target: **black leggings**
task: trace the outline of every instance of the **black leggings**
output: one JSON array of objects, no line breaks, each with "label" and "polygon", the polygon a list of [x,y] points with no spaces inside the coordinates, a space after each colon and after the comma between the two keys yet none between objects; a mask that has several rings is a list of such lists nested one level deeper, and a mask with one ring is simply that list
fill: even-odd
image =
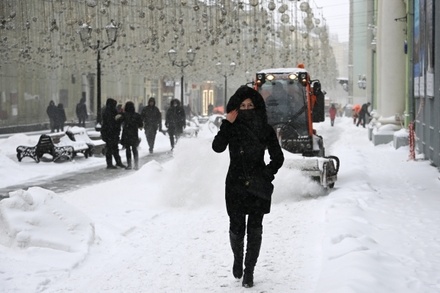
[{"label": "black leggings", "polygon": [[125,147],[126,149],[126,155],[127,161],[131,161],[131,153],[133,153],[134,161],[137,164],[139,158],[138,151],[137,147],[135,146],[126,145]]},{"label": "black leggings", "polygon": [[265,214],[249,214],[247,220],[247,224],[246,226],[246,214],[232,214],[234,215],[229,215],[230,221],[230,231],[237,235],[245,235],[246,227],[247,226],[247,227],[248,232],[250,229],[262,229],[262,223],[264,215]]}]

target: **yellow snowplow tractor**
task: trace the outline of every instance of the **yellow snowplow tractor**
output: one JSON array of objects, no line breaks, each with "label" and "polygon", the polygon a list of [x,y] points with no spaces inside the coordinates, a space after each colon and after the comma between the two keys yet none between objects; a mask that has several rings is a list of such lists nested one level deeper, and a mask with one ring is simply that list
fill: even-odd
[{"label": "yellow snowplow tractor", "polygon": [[311,80],[307,70],[301,67],[295,68],[279,68],[267,69],[257,72],[256,77],[253,83],[256,90],[260,92],[265,100],[269,124],[273,126],[279,138],[282,148],[294,154],[301,154],[300,160],[287,161],[287,166],[300,169],[317,181],[323,186],[332,188],[336,181],[339,168],[339,159],[334,156],[325,157],[325,150],[323,140],[313,128],[313,122],[323,122],[325,118],[325,93],[321,88],[320,80]]}]

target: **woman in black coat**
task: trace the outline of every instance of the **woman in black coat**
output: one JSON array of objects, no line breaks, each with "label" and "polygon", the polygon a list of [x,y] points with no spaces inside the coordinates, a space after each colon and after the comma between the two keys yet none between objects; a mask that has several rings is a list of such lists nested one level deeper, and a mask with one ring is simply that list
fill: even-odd
[{"label": "woman in black coat", "polygon": [[[106,155],[107,169],[116,169],[117,166],[123,168],[127,167],[122,163],[119,153],[119,148],[118,148],[121,129],[121,121],[116,120],[116,116],[118,113],[116,109],[117,101],[111,98],[108,98],[104,109],[102,115],[102,121],[101,136],[102,140],[106,142]],[[115,166],[112,164],[112,157],[114,157],[117,165]]]},{"label": "woman in black coat", "polygon": [[[222,123],[220,129],[211,146],[215,152],[223,152],[229,145],[230,163],[226,179],[226,206],[230,221],[230,227],[229,231],[231,247],[234,255],[233,275],[237,278],[243,278],[243,287],[252,287],[254,268],[258,258],[261,245],[263,216],[270,212],[271,202],[271,192],[263,198],[251,193],[252,181],[256,179],[261,184],[265,181],[270,184],[278,170],[283,165],[284,157],[274,130],[267,122],[266,108],[262,96],[255,90],[247,86],[241,86],[230,99],[227,106],[227,117]],[[244,236],[247,227],[247,245],[246,256],[244,261],[245,267],[243,276],[243,262]],[[270,156],[270,162],[266,165],[264,156],[266,148]]]},{"label": "woman in black coat", "polygon": [[143,127],[143,122],[140,114],[135,112],[135,108],[134,103],[129,101],[130,102],[126,102],[122,115],[116,115],[119,116],[123,124],[123,127],[121,140],[121,144],[125,147],[126,151],[127,165],[126,169],[128,170],[132,169],[132,158],[131,153],[133,153],[134,163],[134,169],[137,170],[139,166],[139,157],[137,148],[140,142],[138,134],[138,130]]}]

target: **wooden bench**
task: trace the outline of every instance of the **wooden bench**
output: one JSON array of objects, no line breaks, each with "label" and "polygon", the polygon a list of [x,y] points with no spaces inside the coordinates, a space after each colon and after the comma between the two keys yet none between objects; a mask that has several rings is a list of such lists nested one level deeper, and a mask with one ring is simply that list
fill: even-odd
[{"label": "wooden bench", "polygon": [[76,141],[82,141],[86,143],[89,147],[90,151],[90,155],[101,155],[105,154],[105,148],[106,144],[103,140],[98,138],[94,139],[91,139],[91,138],[88,134],[85,128],[79,127],[72,127],[66,131],[66,135],[67,135],[72,139]]},{"label": "wooden bench", "polygon": [[44,134],[40,136],[37,145],[33,146],[18,146],[16,150],[17,152],[17,158],[19,162],[25,157],[30,157],[34,159],[38,164],[41,158],[44,154],[48,154],[52,156],[52,161],[57,161],[62,158],[66,158],[67,159],[72,160],[74,153],[74,148],[71,146],[58,146],[54,144],[52,139],[48,134]]}]

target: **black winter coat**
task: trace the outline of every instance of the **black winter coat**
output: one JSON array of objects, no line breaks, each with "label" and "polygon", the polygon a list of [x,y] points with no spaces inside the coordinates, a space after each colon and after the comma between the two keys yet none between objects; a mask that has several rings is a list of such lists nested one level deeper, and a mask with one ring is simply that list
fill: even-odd
[{"label": "black winter coat", "polygon": [[102,116],[101,139],[107,143],[119,143],[119,139],[121,130],[121,120],[117,121],[116,118],[117,113],[116,106],[117,102],[113,99],[109,98],[103,111]]},{"label": "black winter coat", "polygon": [[150,130],[150,129],[155,131],[163,129],[162,128],[162,118],[160,110],[155,106],[152,106],[148,105],[143,108],[141,115],[142,118],[144,123],[144,127],[145,131]]},{"label": "black winter coat", "polygon": [[57,113],[57,108],[53,101],[52,100],[46,110],[47,116],[48,114],[49,119],[54,120],[56,119]]},{"label": "black winter coat", "polygon": [[133,146],[137,147],[139,144],[138,128],[142,128],[143,124],[141,116],[139,113],[131,112],[126,112],[122,114],[122,118],[123,127],[121,139],[121,145],[125,146],[125,147],[129,146]]},{"label": "black winter coat", "polygon": [[177,106],[171,106],[167,111],[165,124],[167,128],[177,134],[179,134],[183,133],[183,129],[185,128],[186,118],[184,108],[180,106],[180,102]]},{"label": "black winter coat", "polygon": [[369,104],[363,104],[359,113],[359,115],[363,116],[367,115],[370,116],[370,114],[368,110]]},{"label": "black winter coat", "polygon": [[[283,153],[277,139],[275,132],[269,124],[264,124],[258,132],[258,136],[253,132],[243,123],[237,120],[233,123],[223,119],[221,127],[212,144],[212,147],[215,152],[223,152],[229,144],[230,163],[226,179],[226,192],[225,194],[227,211],[229,215],[237,213],[256,213],[265,214],[270,212],[271,202],[272,201],[249,195],[244,184],[247,176],[255,176],[255,174],[262,173],[268,180],[272,181],[279,168],[281,167],[284,161]],[[270,156],[270,163],[266,165],[264,158],[266,147]]]}]

